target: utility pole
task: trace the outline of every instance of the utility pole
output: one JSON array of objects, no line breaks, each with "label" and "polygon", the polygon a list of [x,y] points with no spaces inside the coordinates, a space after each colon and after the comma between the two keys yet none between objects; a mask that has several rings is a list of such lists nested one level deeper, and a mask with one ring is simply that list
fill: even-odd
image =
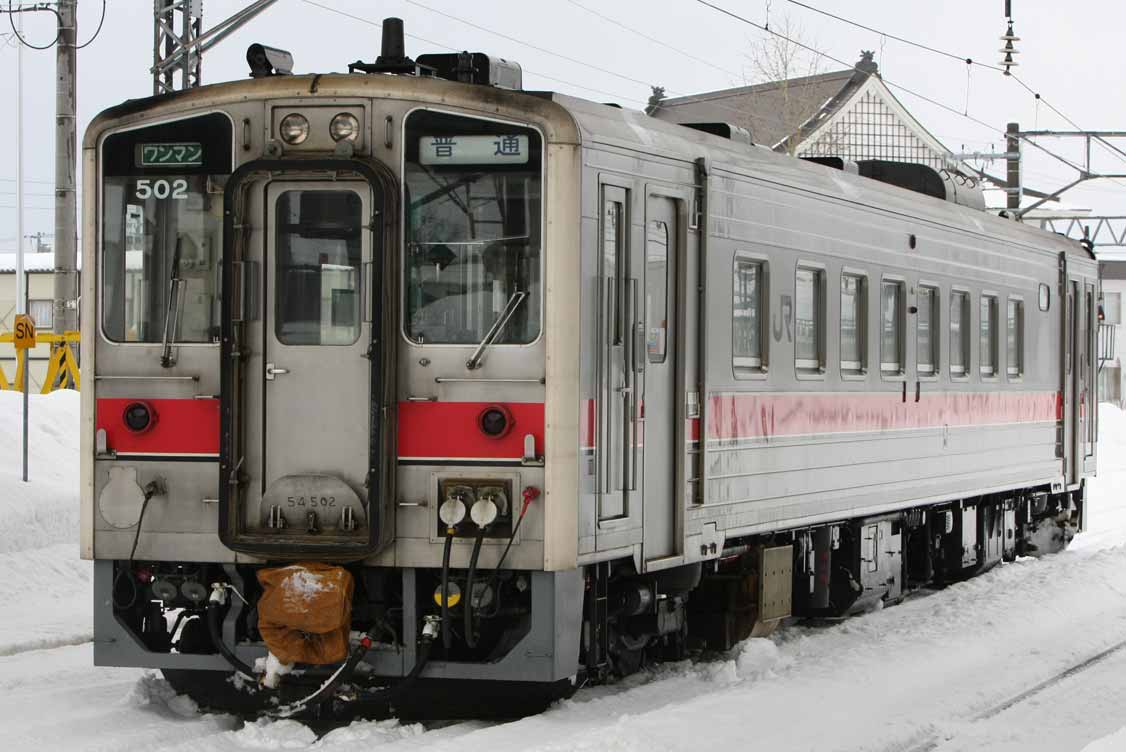
[{"label": "utility pole", "polygon": [[[16,314],[25,314],[27,302],[24,257],[23,217],[24,213],[23,138],[23,44],[21,39],[17,51],[17,74],[16,139],[17,157],[16,162],[17,226],[16,281]],[[28,427],[29,385],[28,352],[24,349],[20,376],[22,383],[22,431],[21,436],[22,478],[23,482],[28,482]],[[19,17],[19,31],[23,32],[22,12]]]},{"label": "utility pole", "polygon": [[76,169],[77,150],[76,135],[76,0],[57,0],[59,24],[56,52],[56,131],[54,289],[54,322],[61,332],[78,330],[77,234]]},{"label": "utility pole", "polygon": [[1006,183],[1007,193],[1006,207],[1011,210],[1020,210],[1022,195],[1021,177],[1019,123],[1011,122],[1006,125]]}]

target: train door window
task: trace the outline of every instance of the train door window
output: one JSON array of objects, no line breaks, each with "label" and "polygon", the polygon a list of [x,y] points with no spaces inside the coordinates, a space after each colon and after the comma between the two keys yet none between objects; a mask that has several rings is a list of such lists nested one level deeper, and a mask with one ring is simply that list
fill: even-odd
[{"label": "train door window", "polygon": [[764,335],[765,265],[762,261],[735,256],[734,263],[732,309],[732,363],[736,376],[765,372],[765,357],[764,348],[767,340]]},{"label": "train door window", "polygon": [[861,375],[866,372],[867,354],[865,328],[867,304],[867,281],[864,275],[843,273],[841,277],[840,352],[842,375]]},{"label": "train door window", "polygon": [[645,288],[646,292],[646,309],[647,355],[650,363],[663,363],[667,356],[669,236],[668,226],[664,221],[650,221],[647,227]]},{"label": "train door window", "polygon": [[905,286],[902,281],[884,280],[881,285],[881,338],[880,353],[881,373],[887,376],[898,376],[904,373],[904,352]]},{"label": "train door window", "polygon": [[968,293],[961,291],[953,291],[951,295],[950,310],[950,373],[952,378],[964,378],[968,376],[970,359],[970,302]]},{"label": "train door window", "polygon": [[277,340],[288,345],[348,345],[354,343],[360,334],[361,323],[359,287],[363,220],[361,198],[356,192],[337,190],[292,190],[280,194],[277,202],[275,325]]},{"label": "train door window", "polygon": [[917,293],[916,344],[917,372],[919,376],[932,377],[937,375],[939,370],[939,339],[937,327],[940,320],[938,288],[920,285]]},{"label": "train door window", "polygon": [[1018,379],[1023,376],[1024,358],[1024,322],[1023,301],[1010,298],[1007,303],[1006,358],[1006,374],[1011,379]]},{"label": "train door window", "polygon": [[984,377],[993,377],[997,375],[998,362],[997,341],[997,297],[990,295],[982,295],[980,299],[979,338],[979,372]]},{"label": "train door window", "polygon": [[824,273],[821,269],[800,267],[796,271],[795,286],[795,366],[799,372],[821,374],[824,370]]}]

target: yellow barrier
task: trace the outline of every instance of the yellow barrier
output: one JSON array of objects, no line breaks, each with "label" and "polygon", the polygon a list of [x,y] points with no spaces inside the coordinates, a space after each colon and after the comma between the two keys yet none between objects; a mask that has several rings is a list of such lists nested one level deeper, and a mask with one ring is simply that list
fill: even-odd
[{"label": "yellow barrier", "polygon": [[[36,335],[36,344],[48,344],[52,346],[48,366],[41,393],[46,394],[61,388],[80,389],[80,376],[77,359],[70,345],[80,343],[80,333],[76,331],[68,331],[61,334],[43,332]],[[16,378],[13,382],[9,382],[0,365],[0,390],[23,391],[23,381],[24,365],[28,350],[17,350]],[[12,332],[0,334],[0,343],[12,344],[15,336]]]}]

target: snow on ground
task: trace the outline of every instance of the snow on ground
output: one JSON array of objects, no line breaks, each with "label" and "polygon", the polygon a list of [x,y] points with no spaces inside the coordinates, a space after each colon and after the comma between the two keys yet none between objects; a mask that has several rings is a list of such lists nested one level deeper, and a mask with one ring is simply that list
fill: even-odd
[{"label": "snow on ground", "polygon": [[[64,431],[76,421],[77,402],[67,395],[43,399],[39,414],[57,433],[31,466],[46,465],[42,478],[30,490],[18,484],[18,464],[0,468],[0,511],[18,510],[26,498],[40,499],[44,514],[23,514],[27,526],[0,550],[0,600],[11,605],[0,618],[0,740],[3,749],[186,750],[308,749],[342,752],[353,750],[642,750],[755,749],[892,751],[920,746],[945,752],[957,750],[1106,752],[1126,747],[1126,652],[1116,653],[1082,673],[1063,679],[1032,698],[977,721],[983,712],[1126,638],[1126,414],[1106,405],[1101,411],[1100,476],[1093,485],[1087,530],[1066,553],[1037,560],[1022,560],[942,591],[915,596],[900,605],[829,625],[787,627],[769,640],[750,640],[718,659],[665,665],[612,686],[584,690],[541,715],[505,724],[470,722],[428,727],[394,721],[358,722],[320,738],[293,720],[243,725],[226,716],[201,715],[152,671],[92,667],[89,637],[89,566],[74,559],[75,482],[63,484],[76,465],[76,450]],[[0,392],[0,426],[12,426],[9,403]],[[37,612],[49,615],[47,628],[37,622]]]}]

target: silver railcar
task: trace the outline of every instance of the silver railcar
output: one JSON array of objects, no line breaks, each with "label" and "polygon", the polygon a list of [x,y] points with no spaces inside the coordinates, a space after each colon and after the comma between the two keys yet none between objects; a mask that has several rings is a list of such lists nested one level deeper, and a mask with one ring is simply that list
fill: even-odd
[{"label": "silver railcar", "polygon": [[[177,686],[213,706],[274,708],[279,698],[300,698],[336,666],[317,666],[271,690],[226,681],[266,653],[258,612],[263,568],[309,562],[343,565],[355,580],[350,626],[369,632],[365,697],[416,714],[516,714],[611,674],[699,646],[724,648],[791,615],[844,614],[928,583],[960,580],[1015,555],[1060,550],[1080,526],[1087,478],[1095,472],[1095,349],[1098,271],[1090,251],[1068,240],[944,200],[645,115],[552,93],[518,91],[517,68],[480,56],[431,56],[374,69],[396,74],[269,76],[121,104],[96,118],[84,138],[82,556],[95,560],[95,662],[161,668]],[[374,688],[408,678],[392,697]]]}]

